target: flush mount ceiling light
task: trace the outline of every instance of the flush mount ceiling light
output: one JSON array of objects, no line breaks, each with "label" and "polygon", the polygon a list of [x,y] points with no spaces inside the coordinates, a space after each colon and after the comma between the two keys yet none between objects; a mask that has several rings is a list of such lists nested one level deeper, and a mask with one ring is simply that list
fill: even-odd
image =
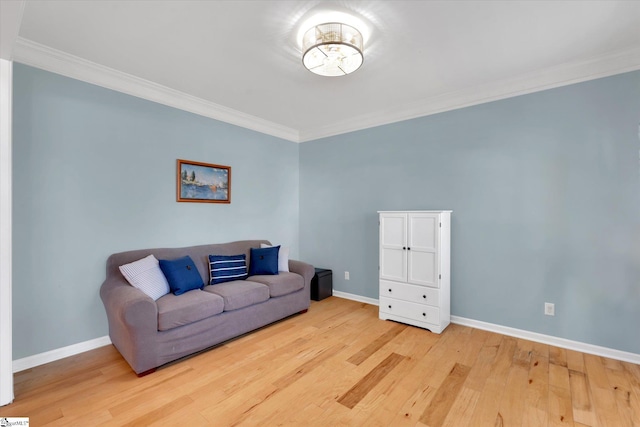
[{"label": "flush mount ceiling light", "polygon": [[335,22],[330,22],[317,25],[306,31],[302,39],[303,55],[302,61],[305,67],[313,73],[324,76],[341,76],[349,74],[357,70],[363,64],[363,36],[357,29],[347,24]]}]

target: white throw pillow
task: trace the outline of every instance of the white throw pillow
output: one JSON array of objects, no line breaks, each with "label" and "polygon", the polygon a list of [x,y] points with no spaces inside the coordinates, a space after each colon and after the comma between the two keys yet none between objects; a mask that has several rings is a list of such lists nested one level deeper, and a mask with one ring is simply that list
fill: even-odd
[{"label": "white throw pillow", "polygon": [[131,285],[139,289],[153,299],[156,300],[170,292],[170,288],[165,276],[159,266],[159,262],[153,254],[134,262],[120,266],[119,268],[123,275]]},{"label": "white throw pillow", "polygon": [[[288,261],[289,263],[289,247],[280,246],[278,254],[278,271],[289,272]],[[262,243],[260,248],[274,247],[269,245]]]}]

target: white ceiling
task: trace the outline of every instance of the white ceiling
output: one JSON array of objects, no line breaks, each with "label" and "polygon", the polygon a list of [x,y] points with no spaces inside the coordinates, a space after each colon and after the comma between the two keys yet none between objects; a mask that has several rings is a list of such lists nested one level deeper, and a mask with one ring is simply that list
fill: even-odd
[{"label": "white ceiling", "polygon": [[[177,1],[48,1],[26,1],[22,15],[14,14],[20,29],[12,49],[12,59],[298,142],[336,134],[627,71],[640,69],[640,1]],[[365,62],[360,69],[350,76],[332,78],[317,76],[303,68],[296,35],[302,22],[315,13],[329,9],[350,13],[364,22],[370,35],[365,45]]]}]

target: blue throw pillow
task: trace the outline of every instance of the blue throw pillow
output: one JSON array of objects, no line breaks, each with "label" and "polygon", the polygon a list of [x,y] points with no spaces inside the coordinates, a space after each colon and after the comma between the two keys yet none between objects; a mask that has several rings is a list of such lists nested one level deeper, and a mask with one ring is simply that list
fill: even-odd
[{"label": "blue throw pillow", "polygon": [[245,254],[228,256],[220,255],[209,255],[210,273],[210,285],[236,280],[243,280],[247,278],[247,273],[246,256]]},{"label": "blue throw pillow", "polygon": [[193,261],[188,255],[187,256],[173,260],[159,260],[159,265],[169,284],[171,291],[176,295],[180,295],[191,290],[204,288],[204,284],[200,275]]},{"label": "blue throw pillow", "polygon": [[249,275],[278,275],[278,253],[281,246],[275,246],[273,247],[256,249],[251,247],[250,254],[250,264]]}]

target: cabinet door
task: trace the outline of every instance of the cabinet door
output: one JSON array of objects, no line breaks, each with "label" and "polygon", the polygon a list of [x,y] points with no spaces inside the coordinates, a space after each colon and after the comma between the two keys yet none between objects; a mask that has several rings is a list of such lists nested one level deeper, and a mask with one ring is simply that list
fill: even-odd
[{"label": "cabinet door", "polygon": [[408,240],[407,244],[408,266],[408,282],[415,284],[433,287],[439,287],[439,255],[438,251],[439,245],[439,214],[417,213],[415,214],[408,214]]},{"label": "cabinet door", "polygon": [[380,278],[390,280],[407,282],[407,253],[406,249],[407,243],[406,239],[407,221],[407,214],[389,214],[380,214]]}]

